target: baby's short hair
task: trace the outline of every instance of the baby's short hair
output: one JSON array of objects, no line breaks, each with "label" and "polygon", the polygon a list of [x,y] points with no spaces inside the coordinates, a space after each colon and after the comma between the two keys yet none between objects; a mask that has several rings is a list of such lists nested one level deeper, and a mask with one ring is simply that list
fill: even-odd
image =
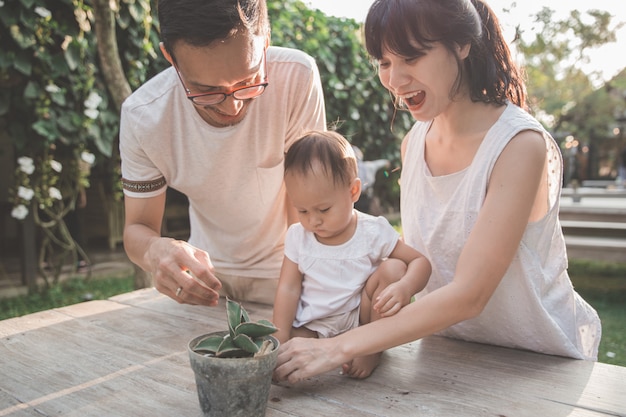
[{"label": "baby's short hair", "polygon": [[303,135],[292,144],[286,154],[284,164],[285,175],[291,171],[305,176],[314,171],[314,162],[319,162],[324,173],[332,177],[336,185],[349,185],[352,180],[358,176],[358,170],[357,161],[351,144],[339,133],[332,131],[310,131]]}]

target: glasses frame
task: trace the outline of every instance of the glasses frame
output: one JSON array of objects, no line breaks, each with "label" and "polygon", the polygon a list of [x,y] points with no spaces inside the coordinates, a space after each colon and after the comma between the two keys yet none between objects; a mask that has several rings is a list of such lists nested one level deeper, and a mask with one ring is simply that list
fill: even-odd
[{"label": "glasses frame", "polygon": [[[223,92],[191,93],[191,91],[185,84],[177,66],[174,62],[173,64],[179,79],[185,91],[187,98],[195,104],[200,106],[215,105],[221,104],[223,102],[230,96],[237,100],[248,100],[257,98],[265,92],[265,88],[269,85],[269,79],[267,71],[266,48],[263,49],[263,64],[264,80],[259,83],[235,88],[228,93]],[[237,97],[237,94],[244,90],[255,88],[259,88],[262,87],[261,91],[256,95],[252,97],[242,98]],[[210,96],[222,96],[221,100],[211,103],[207,103],[197,102],[197,99],[203,97],[207,97]]]}]

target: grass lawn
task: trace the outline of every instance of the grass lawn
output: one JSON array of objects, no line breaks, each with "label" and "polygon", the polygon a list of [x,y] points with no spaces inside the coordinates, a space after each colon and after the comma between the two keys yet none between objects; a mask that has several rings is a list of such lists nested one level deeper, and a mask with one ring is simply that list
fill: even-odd
[{"label": "grass lawn", "polygon": [[570,261],[569,274],[576,290],[584,299],[596,309],[602,322],[602,337],[599,350],[598,360],[605,363],[626,366],[626,264],[622,264],[580,261]]},{"label": "grass lawn", "polygon": [[92,279],[76,278],[65,280],[47,290],[43,290],[38,293],[4,299],[0,299],[0,320],[20,316],[31,313],[78,303],[90,300],[105,299],[118,294],[132,291],[134,287],[134,280],[133,276],[122,278],[117,277]]}]

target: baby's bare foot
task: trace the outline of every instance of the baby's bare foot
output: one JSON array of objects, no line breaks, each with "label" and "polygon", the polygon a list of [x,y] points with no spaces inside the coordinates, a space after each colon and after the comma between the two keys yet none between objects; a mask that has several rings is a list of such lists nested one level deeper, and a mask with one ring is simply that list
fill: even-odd
[{"label": "baby's bare foot", "polygon": [[342,373],[348,375],[353,378],[362,379],[369,377],[374,370],[379,364],[381,360],[382,353],[377,353],[375,354],[356,358],[349,362],[342,365]]}]

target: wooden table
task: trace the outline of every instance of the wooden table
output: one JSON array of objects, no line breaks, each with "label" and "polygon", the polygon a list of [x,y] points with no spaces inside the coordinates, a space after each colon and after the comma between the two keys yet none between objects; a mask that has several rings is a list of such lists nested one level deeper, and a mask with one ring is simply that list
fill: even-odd
[{"label": "wooden table", "polygon": [[[201,416],[194,381],[186,350],[187,342],[196,335],[226,327],[224,309],[180,305],[151,288],[124,294],[105,301],[93,301],[0,322],[0,416],[130,416]],[[626,416],[626,367],[568,359],[435,337],[393,348],[384,354],[381,365],[368,380],[355,380],[339,375],[338,370],[308,380],[296,386],[272,386],[267,414],[271,417],[300,416],[404,416],[530,416],[534,417],[583,416]],[[246,307],[253,319],[271,318],[271,308],[249,303]]]}]

